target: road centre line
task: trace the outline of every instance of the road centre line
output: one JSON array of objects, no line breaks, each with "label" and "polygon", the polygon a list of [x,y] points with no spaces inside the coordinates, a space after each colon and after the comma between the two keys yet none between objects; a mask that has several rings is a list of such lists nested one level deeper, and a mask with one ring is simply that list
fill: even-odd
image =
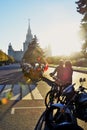
[{"label": "road centre line", "polygon": [[47,108],[44,106],[39,106],[37,107],[13,107],[11,110],[11,114],[15,114],[15,110],[16,110],[19,109],[17,110],[28,109],[36,109]]}]

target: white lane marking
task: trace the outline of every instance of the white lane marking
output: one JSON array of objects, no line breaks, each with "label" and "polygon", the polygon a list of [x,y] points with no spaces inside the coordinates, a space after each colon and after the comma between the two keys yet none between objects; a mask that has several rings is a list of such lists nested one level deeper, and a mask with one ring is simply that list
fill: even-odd
[{"label": "white lane marking", "polygon": [[2,90],[4,91],[1,93],[6,93],[12,90],[11,89],[10,87],[9,89]]},{"label": "white lane marking", "polygon": [[35,89],[31,91],[32,95],[33,95],[34,99],[43,99],[43,98],[38,89],[37,90],[37,86]]},{"label": "white lane marking", "polygon": [[11,114],[15,114],[15,110],[16,110],[19,109],[17,110],[28,109],[36,109],[47,108],[44,106],[39,106],[37,107],[13,107],[11,110]]},{"label": "white lane marking", "polygon": [[32,99],[31,94],[29,88],[28,84],[27,86],[26,84],[24,87],[23,85],[22,92],[22,100],[31,100]]},{"label": "white lane marking", "polygon": [[[25,85],[22,89],[22,100],[32,100],[32,98],[37,100],[38,99],[43,99],[43,98],[39,91],[35,85],[29,85],[31,86]],[[12,89],[12,85],[11,84],[7,84],[9,85],[6,85],[4,90],[3,91],[0,95],[0,99],[3,99],[1,98],[6,97],[6,95],[9,91],[10,93],[11,88],[12,90],[12,97],[11,96],[10,100],[20,100],[20,85],[16,84],[14,84],[13,89]],[[30,86],[30,90],[29,89]],[[29,91],[31,90],[31,92]]]},{"label": "white lane marking", "polygon": [[27,94],[26,96],[22,97],[22,100],[32,100],[31,93]]},{"label": "white lane marking", "polygon": [[17,84],[15,84],[13,88],[13,97],[9,100],[20,100],[20,86]]},{"label": "white lane marking", "polygon": [[5,85],[5,87],[3,91],[1,92],[4,93],[9,92],[11,89],[12,85],[8,84],[9,85]]},{"label": "white lane marking", "polygon": [[20,98],[20,93],[16,95],[11,98],[10,100],[19,100]]},{"label": "white lane marking", "polygon": [[15,108],[12,108],[11,110],[11,114],[14,114],[15,110]]},{"label": "white lane marking", "polygon": [[11,90],[12,85],[5,85],[5,86],[4,90],[0,93],[0,99],[1,99],[7,96],[7,92],[8,94]]}]

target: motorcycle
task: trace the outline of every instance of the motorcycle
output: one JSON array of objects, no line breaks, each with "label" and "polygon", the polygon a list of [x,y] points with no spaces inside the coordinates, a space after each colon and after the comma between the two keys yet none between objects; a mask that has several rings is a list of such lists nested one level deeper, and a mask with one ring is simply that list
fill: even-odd
[{"label": "motorcycle", "polygon": [[81,77],[80,80],[79,80],[81,84],[79,87],[78,91],[76,92],[75,103],[75,113],[76,117],[77,117],[82,120],[86,122],[87,122],[87,88],[83,87],[83,82],[87,81],[85,79],[85,78],[82,79]]},{"label": "motorcycle", "polygon": [[[83,83],[87,80],[85,78],[81,78],[79,79],[80,85],[76,91],[75,88],[75,82],[74,84],[69,86],[65,89],[63,90],[62,94],[63,98],[62,98],[62,102],[66,104],[69,103],[69,105],[71,108],[73,112],[73,114],[77,117],[75,118],[79,118],[79,119],[84,121],[87,122],[87,88],[83,87]],[[64,101],[63,99],[64,98]]]},{"label": "motorcycle", "polygon": [[41,79],[43,75],[44,71],[47,71],[45,70],[46,66],[47,65],[36,63],[35,62],[32,66],[32,64],[24,63],[20,66],[22,67],[22,71],[25,77],[27,77],[33,81],[37,81],[41,80]]},{"label": "motorcycle", "polygon": [[45,124],[45,126],[44,130],[46,129],[47,130],[56,130],[60,129],[63,130],[67,129],[72,130],[83,130],[83,128],[78,125],[77,118],[81,119],[82,120],[87,121],[87,94],[86,90],[87,90],[84,86],[83,88],[83,83],[87,80],[84,78],[80,78],[79,82],[80,82],[81,85],[76,90],[75,87],[76,83],[69,85],[67,88],[63,89],[63,90],[60,96],[61,99],[59,99],[58,103],[54,103],[49,106],[41,116],[36,126],[36,129],[34,130],[39,130],[39,129],[43,130],[43,124]]},{"label": "motorcycle", "polygon": [[[47,110],[46,115],[46,120],[47,124],[50,129],[54,129],[63,128],[63,127],[67,129],[67,128],[71,129],[72,128],[77,130],[82,129],[79,125],[78,127],[77,118],[86,122],[87,122],[87,92],[87,88],[83,87],[83,83],[87,80],[84,78],[80,78],[79,81],[81,85],[80,85],[76,91],[75,86],[76,83],[70,85],[62,91],[61,98],[61,99],[58,103],[52,104],[51,105]],[[76,127],[78,128],[73,128]]]}]

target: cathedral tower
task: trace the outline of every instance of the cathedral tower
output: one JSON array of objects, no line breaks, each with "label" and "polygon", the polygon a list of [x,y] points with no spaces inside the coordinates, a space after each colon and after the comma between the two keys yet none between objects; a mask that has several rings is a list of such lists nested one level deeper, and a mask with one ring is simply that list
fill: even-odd
[{"label": "cathedral tower", "polygon": [[24,43],[23,44],[23,51],[25,52],[28,48],[28,46],[31,42],[33,38],[33,36],[31,32],[30,24],[30,20],[28,20],[28,28],[26,36],[26,39]]},{"label": "cathedral tower", "polygon": [[13,56],[14,51],[12,47],[11,43],[9,43],[8,50],[8,55]]}]

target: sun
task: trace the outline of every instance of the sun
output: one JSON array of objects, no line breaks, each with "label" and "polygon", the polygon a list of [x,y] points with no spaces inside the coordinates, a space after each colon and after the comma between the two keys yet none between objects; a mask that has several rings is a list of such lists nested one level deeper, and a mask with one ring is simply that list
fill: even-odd
[{"label": "sun", "polygon": [[71,23],[71,21],[68,22],[70,23],[62,23],[58,25],[54,25],[52,29],[51,27],[51,31],[49,31],[50,29],[49,27],[46,32],[41,35],[44,35],[40,38],[44,40],[41,40],[42,46],[44,45],[44,47],[47,47],[47,44],[49,44],[51,48],[52,54],[53,56],[64,55],[68,56],[73,53],[76,52],[82,51],[81,50],[81,45],[80,40],[81,40],[78,34],[79,34],[79,25],[76,23]]}]

